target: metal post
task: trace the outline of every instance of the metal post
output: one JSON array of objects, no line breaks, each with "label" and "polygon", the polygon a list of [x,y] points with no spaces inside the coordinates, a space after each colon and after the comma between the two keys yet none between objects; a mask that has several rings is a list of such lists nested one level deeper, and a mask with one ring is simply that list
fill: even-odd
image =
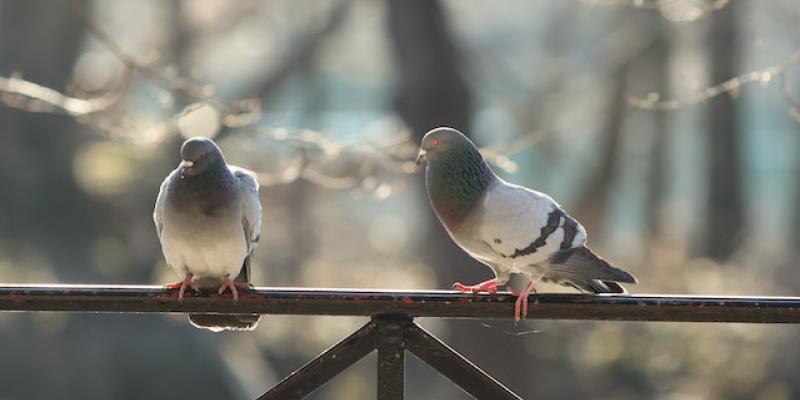
[{"label": "metal post", "polygon": [[378,352],[377,369],[377,400],[402,400],[404,395],[404,369],[405,347],[405,330],[411,323],[411,319],[404,315],[380,315],[375,318],[377,328],[375,334],[375,344]]},{"label": "metal post", "polygon": [[266,393],[257,399],[262,400],[294,400],[301,399],[311,393],[348,367],[368,354],[375,349],[374,339],[376,328],[375,322],[371,321],[357,331],[327,350],[283,380]]},{"label": "metal post", "polygon": [[417,325],[412,323],[406,330],[406,348],[422,360],[434,368],[470,395],[479,400],[522,400],[522,398],[476,366],[451,348]]}]

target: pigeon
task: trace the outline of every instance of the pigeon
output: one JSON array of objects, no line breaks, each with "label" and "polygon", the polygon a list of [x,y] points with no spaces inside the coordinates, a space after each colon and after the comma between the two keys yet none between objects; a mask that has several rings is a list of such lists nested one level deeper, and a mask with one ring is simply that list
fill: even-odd
[{"label": "pigeon", "polygon": [[457,282],[453,286],[457,291],[477,293],[496,293],[497,287],[507,284],[511,274],[520,274],[527,279],[527,284],[521,292],[512,292],[516,297],[514,319],[518,321],[527,315],[528,294],[535,291],[533,285],[535,281],[554,282],[590,293],[625,293],[625,289],[618,283],[637,283],[636,278],[623,270],[612,266],[586,247],[587,233],[583,226],[568,214],[550,197],[543,193],[506,182],[495,174],[471,140],[453,128],[441,127],[432,130],[424,136],[417,159],[417,165],[426,163],[425,180],[429,200],[436,215],[454,242],[471,256],[492,269],[496,278],[471,286]]},{"label": "pigeon", "polygon": [[[227,165],[223,155],[217,145],[209,138],[195,137],[185,141],[180,149],[181,161],[162,183],[156,201],[153,216],[157,232],[165,259],[181,280],[165,286],[170,289],[177,289],[179,302],[184,299],[186,290],[216,289],[221,296],[228,289],[234,300],[238,300],[239,289],[251,289],[250,278],[251,261],[260,236],[261,216],[261,206],[258,193],[259,187],[255,173],[241,168]],[[251,330],[255,328],[259,318],[259,314],[190,314],[189,318],[193,325],[214,331],[231,330]]]}]

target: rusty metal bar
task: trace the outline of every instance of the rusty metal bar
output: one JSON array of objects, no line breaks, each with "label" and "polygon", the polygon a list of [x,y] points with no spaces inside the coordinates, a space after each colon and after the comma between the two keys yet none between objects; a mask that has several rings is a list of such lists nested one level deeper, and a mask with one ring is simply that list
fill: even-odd
[{"label": "rusty metal bar", "polygon": [[404,382],[405,336],[406,328],[412,323],[410,318],[404,315],[380,315],[375,318],[377,327],[375,335],[375,344],[378,352],[377,369],[377,400],[402,400],[404,392]]},{"label": "rusty metal bar", "polygon": [[375,349],[375,338],[376,326],[375,322],[371,321],[357,331],[330,348],[308,363],[287,377],[263,395],[257,400],[298,400],[313,392],[345,369],[358,361]]},{"label": "rusty metal bar", "polygon": [[416,324],[413,324],[406,329],[406,348],[426,363],[433,367],[463,390],[478,400],[522,400],[522,398],[476,366],[471,362]]},{"label": "rusty metal bar", "polygon": [[[182,302],[178,302],[175,292],[156,286],[45,285],[0,285],[0,311],[47,311],[157,313],[171,312],[291,314],[302,315],[340,315],[371,316],[381,314],[403,314],[413,317],[475,318],[512,318],[514,297],[507,293],[492,295],[476,295],[445,291],[390,291],[342,289],[259,288],[241,293],[239,302],[212,294],[191,294]],[[529,319],[548,319],[711,322],[800,323],[800,297],[738,297],[732,296],[537,294],[530,297]]]}]

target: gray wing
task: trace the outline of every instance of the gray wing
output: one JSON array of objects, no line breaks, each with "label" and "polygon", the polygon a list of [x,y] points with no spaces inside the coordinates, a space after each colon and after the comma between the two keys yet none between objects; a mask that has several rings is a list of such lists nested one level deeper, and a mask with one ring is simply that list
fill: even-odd
[{"label": "gray wing", "polygon": [[160,241],[162,240],[161,235],[163,228],[163,217],[168,189],[168,185],[172,175],[171,172],[164,180],[161,185],[156,200],[153,214],[153,218],[158,237]]},{"label": "gray wing", "polygon": [[242,282],[250,282],[250,267],[253,254],[260,238],[262,209],[259,197],[259,185],[256,177],[254,173],[245,169],[233,166],[229,167],[237,181],[238,189],[240,194],[242,214],[242,225],[247,243],[248,255],[245,260],[241,273],[237,276],[236,280]]},{"label": "gray wing", "polygon": [[500,181],[488,190],[483,202],[483,209],[478,231],[479,238],[493,249],[500,257],[497,261],[504,263],[512,263],[526,265],[533,265],[548,261],[549,257],[563,249],[582,245],[586,240],[585,229],[565,212],[554,200],[545,194],[519,186]]},{"label": "gray wing", "polygon": [[549,259],[549,268],[541,280],[550,281],[573,287],[583,291],[598,293],[626,293],[625,289],[616,282],[636,284],[637,280],[633,275],[619,268],[613,266],[584,246],[561,250]]}]

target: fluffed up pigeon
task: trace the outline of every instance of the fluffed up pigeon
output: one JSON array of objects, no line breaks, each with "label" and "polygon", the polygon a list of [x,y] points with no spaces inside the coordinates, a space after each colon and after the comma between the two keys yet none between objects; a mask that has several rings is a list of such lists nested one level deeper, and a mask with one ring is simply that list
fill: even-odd
[{"label": "fluffed up pigeon", "polygon": [[[186,290],[217,289],[220,295],[230,289],[234,300],[238,300],[238,289],[250,289],[250,271],[252,257],[260,236],[261,208],[258,194],[259,186],[253,173],[244,169],[227,165],[221,151],[213,141],[206,138],[197,137],[185,140],[180,151],[182,161],[163,181],[155,205],[153,217],[165,259],[182,281],[165,286],[178,291],[178,299],[183,300]],[[255,328],[259,319],[259,314],[190,314],[189,318],[193,325],[214,331],[229,330],[251,330]]]},{"label": "fluffed up pigeon", "polygon": [[491,268],[497,278],[471,286],[455,283],[454,288],[463,292],[482,292],[495,293],[498,285],[506,285],[512,273],[519,273],[529,278],[526,287],[519,293],[512,292],[517,298],[515,305],[515,321],[526,316],[528,296],[534,290],[533,282],[538,280],[555,282],[584,291],[596,293],[625,293],[625,289],[617,282],[636,283],[636,279],[630,274],[609,264],[586,247],[587,236],[584,227],[569,215],[548,195],[504,181],[494,173],[474,144],[456,129],[442,127],[432,130],[424,136],[417,160],[418,164],[427,163],[425,178],[429,200],[437,216],[453,240],[471,256]]}]

